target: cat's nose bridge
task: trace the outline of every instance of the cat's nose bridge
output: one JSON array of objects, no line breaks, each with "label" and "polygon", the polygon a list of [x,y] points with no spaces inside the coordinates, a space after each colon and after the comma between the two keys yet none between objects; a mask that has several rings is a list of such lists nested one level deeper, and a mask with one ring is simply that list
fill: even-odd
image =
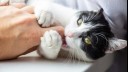
[{"label": "cat's nose bridge", "polygon": [[83,26],[76,28],[70,28],[66,29],[65,34],[66,36],[72,38],[73,37],[77,38],[78,37],[84,32],[90,31],[89,30],[89,28],[86,28]]},{"label": "cat's nose bridge", "polygon": [[66,36],[71,38],[72,37],[73,37],[74,32],[72,32],[76,29],[72,28],[68,28],[67,30],[66,28],[65,34]]},{"label": "cat's nose bridge", "polygon": [[71,38],[75,37],[79,37],[82,33],[82,32],[78,30],[74,30],[72,31],[68,31],[66,34],[66,36]]},{"label": "cat's nose bridge", "polygon": [[74,33],[76,32],[72,30],[68,30],[70,31],[67,31],[65,35],[68,37],[72,38],[73,36],[74,38]]},{"label": "cat's nose bridge", "polygon": [[72,38],[74,36],[73,33],[67,33],[66,36]]}]

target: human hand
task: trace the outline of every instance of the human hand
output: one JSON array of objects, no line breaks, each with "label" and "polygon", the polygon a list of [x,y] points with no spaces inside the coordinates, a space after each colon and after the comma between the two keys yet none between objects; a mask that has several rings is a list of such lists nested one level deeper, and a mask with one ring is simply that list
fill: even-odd
[{"label": "human hand", "polygon": [[[63,27],[59,26],[57,26],[49,28],[43,28],[43,29],[39,27],[37,22],[36,19],[35,15],[32,13],[34,13],[33,11],[33,7],[29,6],[26,6],[20,9],[12,6],[3,6],[1,7],[0,8],[0,60],[10,59],[15,58],[25,53],[27,53],[33,51],[33,47],[34,47],[40,44],[40,37],[42,37],[45,32],[45,31],[52,30],[50,29],[56,30],[63,35]],[[36,49],[35,47],[34,50]]]}]

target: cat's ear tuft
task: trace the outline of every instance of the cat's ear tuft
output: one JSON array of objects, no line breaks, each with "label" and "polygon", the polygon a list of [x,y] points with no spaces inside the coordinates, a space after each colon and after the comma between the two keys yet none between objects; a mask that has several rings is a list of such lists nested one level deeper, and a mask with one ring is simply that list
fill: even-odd
[{"label": "cat's ear tuft", "polygon": [[127,47],[127,41],[122,39],[115,38],[111,38],[109,41],[109,47],[106,51],[106,53],[112,53],[118,50],[125,49],[123,48]]},{"label": "cat's ear tuft", "polygon": [[96,13],[99,14],[103,14],[104,10],[102,8]]},{"label": "cat's ear tuft", "polygon": [[102,8],[101,9],[97,11],[95,16],[94,19],[94,20],[98,20],[102,18],[103,17],[105,16],[103,14],[104,10]]}]

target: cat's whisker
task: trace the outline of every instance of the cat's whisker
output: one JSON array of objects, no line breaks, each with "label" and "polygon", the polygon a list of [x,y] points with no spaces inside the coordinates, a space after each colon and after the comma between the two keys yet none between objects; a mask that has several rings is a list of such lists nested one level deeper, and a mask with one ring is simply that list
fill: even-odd
[{"label": "cat's whisker", "polygon": [[[72,58],[71,52],[70,54],[69,52],[68,60],[69,64],[71,62]],[[71,49],[70,48],[70,50],[71,50]]]},{"label": "cat's whisker", "polygon": [[76,63],[77,60],[76,59],[77,55],[76,57],[76,49],[74,49],[74,56],[73,54],[74,59],[74,63]]},{"label": "cat's whisker", "polygon": [[[80,63],[81,60],[78,56],[78,60]],[[80,53],[79,49],[77,49],[77,52]],[[80,55],[82,58],[84,57],[80,54]]]},{"label": "cat's whisker", "polygon": [[62,53],[62,57],[66,56],[64,55],[66,54]]},{"label": "cat's whisker", "polygon": [[75,56],[75,61],[78,62],[78,56],[77,58],[78,49],[76,49]]},{"label": "cat's whisker", "polygon": [[67,62],[69,59],[70,54],[69,51],[66,57],[65,56],[64,52],[62,56],[63,57],[65,57],[65,60],[63,61]]},{"label": "cat's whisker", "polygon": [[77,62],[79,61],[78,56],[77,58],[78,50],[79,49],[76,49],[75,60],[76,58]]},{"label": "cat's whisker", "polygon": [[75,49],[73,49],[73,54],[72,55],[73,59],[73,63],[75,63]]},{"label": "cat's whisker", "polygon": [[71,55],[69,54],[67,58],[67,63],[71,62],[70,61],[70,59]]},{"label": "cat's whisker", "polygon": [[[82,60],[86,60],[84,58],[84,55],[80,55],[82,56]],[[80,60],[81,60],[81,59],[80,58]]]},{"label": "cat's whisker", "polygon": [[73,50],[75,49],[71,49],[72,53],[70,55],[70,62],[73,62]]},{"label": "cat's whisker", "polygon": [[73,64],[73,55],[71,53],[71,61]]},{"label": "cat's whisker", "polygon": [[69,54],[67,60],[69,62],[71,62],[71,54]]},{"label": "cat's whisker", "polygon": [[[70,54],[68,54],[64,61],[65,62],[67,62],[69,55]],[[63,55],[62,58],[64,55],[63,53]]]},{"label": "cat's whisker", "polygon": [[[76,57],[78,60],[78,65],[80,63],[80,59],[79,56],[75,55],[77,56]],[[79,50],[77,48],[77,54],[79,55]]]}]

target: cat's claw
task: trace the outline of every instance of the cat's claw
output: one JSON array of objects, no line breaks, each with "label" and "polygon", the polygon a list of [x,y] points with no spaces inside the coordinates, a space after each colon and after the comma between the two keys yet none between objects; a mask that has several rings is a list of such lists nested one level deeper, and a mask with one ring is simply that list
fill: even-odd
[{"label": "cat's claw", "polygon": [[51,30],[52,31],[48,31],[43,35],[45,36],[41,38],[41,43],[39,47],[39,53],[48,59],[56,59],[60,50],[62,45],[62,41],[61,37],[58,32]]},{"label": "cat's claw", "polygon": [[41,11],[41,12],[38,18],[37,17],[38,22],[41,27],[50,27],[53,23],[53,17],[51,13],[46,11]]}]

